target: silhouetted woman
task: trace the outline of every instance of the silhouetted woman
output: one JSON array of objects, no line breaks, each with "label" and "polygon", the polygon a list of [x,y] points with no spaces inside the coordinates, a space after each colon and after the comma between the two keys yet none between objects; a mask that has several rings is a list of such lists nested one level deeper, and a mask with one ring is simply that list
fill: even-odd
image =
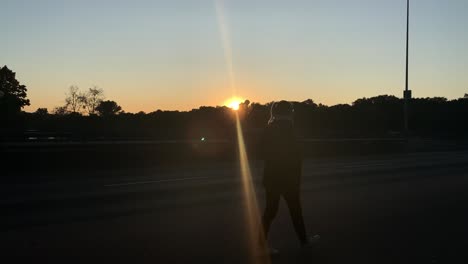
[{"label": "silhouetted woman", "polygon": [[[272,222],[276,215],[278,210],[280,197],[283,197],[288,206],[294,227],[302,247],[317,242],[320,237],[316,235],[308,238],[303,218],[300,194],[302,167],[302,155],[293,130],[293,114],[294,112],[292,104],[286,101],[280,101],[272,105],[271,110],[271,117],[265,132],[264,139],[264,155],[265,163],[263,179],[263,183],[265,190],[266,205],[262,220],[263,224],[263,229],[266,239]],[[278,253],[278,251],[269,247],[270,253]]]}]

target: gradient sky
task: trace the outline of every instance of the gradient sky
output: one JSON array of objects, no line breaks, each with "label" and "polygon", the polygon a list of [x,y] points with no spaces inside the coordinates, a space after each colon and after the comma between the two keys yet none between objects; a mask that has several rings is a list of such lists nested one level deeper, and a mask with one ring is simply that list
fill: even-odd
[{"label": "gradient sky", "polygon": [[[39,107],[52,108],[63,104],[66,90],[71,84],[86,89],[95,85],[103,88],[107,99],[115,100],[128,112],[164,110],[188,110],[204,105],[220,105],[232,95],[214,0],[171,0],[166,1],[144,0],[125,1],[83,0],[0,0],[1,23],[0,65],[6,65],[16,72],[21,83],[27,85],[31,106],[25,109],[32,112]],[[232,60],[237,92],[240,97],[263,103],[277,99],[302,100],[309,98],[325,104],[350,103],[358,98],[386,94],[401,96],[404,85],[404,64],[406,0],[314,0],[294,1],[224,0],[224,14],[232,49]],[[415,97],[443,96],[450,99],[461,97],[468,92],[468,0],[412,0],[410,52],[410,87]]]}]

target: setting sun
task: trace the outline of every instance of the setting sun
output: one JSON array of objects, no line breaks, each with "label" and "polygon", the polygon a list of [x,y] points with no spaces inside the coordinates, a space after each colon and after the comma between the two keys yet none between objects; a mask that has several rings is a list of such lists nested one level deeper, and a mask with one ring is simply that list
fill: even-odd
[{"label": "setting sun", "polygon": [[235,97],[232,98],[225,102],[225,105],[230,108],[237,111],[238,109],[239,111],[239,107],[242,102],[242,99]]}]

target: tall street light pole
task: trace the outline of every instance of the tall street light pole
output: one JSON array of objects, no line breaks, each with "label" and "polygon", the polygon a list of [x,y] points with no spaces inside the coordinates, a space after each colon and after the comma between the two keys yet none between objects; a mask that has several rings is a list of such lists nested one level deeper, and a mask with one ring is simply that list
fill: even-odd
[{"label": "tall street light pole", "polygon": [[404,100],[404,131],[406,136],[408,136],[409,131],[408,122],[408,105],[412,95],[410,90],[408,88],[408,76],[409,56],[409,17],[410,11],[409,13],[410,5],[409,0],[407,0],[407,14],[406,35],[406,77],[405,81]]}]

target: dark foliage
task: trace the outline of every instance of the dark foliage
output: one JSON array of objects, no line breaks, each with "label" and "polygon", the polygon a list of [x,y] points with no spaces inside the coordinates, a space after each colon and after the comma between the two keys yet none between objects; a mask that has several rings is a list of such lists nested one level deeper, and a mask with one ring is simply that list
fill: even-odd
[{"label": "dark foliage", "polygon": [[[27,88],[16,80],[15,73],[5,66],[0,71],[0,116],[3,124],[0,134],[19,139],[25,139],[24,134],[30,131],[48,138],[62,138],[66,140],[92,140],[101,139],[110,140],[114,139],[127,140],[140,139],[175,140],[231,140],[235,138],[235,115],[239,115],[247,139],[260,137],[270,117],[271,102],[264,105],[246,100],[236,112],[227,107],[202,107],[185,112],[159,110],[152,112],[125,113],[116,101],[103,101],[103,90],[99,88],[90,88],[88,93],[80,93],[77,87],[72,86],[67,97],[65,106],[55,108],[50,115],[46,108],[40,108],[34,113],[20,112],[24,106],[29,105],[29,101],[26,97]],[[294,109],[294,121],[298,136],[305,138],[344,138],[399,137],[403,129],[403,100],[394,96],[383,95],[374,97],[358,99],[350,105],[342,104],[331,106],[316,104],[311,98],[301,102],[292,102]],[[426,137],[449,137],[468,138],[468,94],[461,98],[450,101],[443,97],[410,99],[409,110],[409,119],[410,131],[415,135]],[[87,110],[88,115],[84,115],[80,109]]]},{"label": "dark foliage", "polygon": [[[108,108],[96,108],[100,115],[85,116],[78,114],[48,114],[43,110],[32,113],[25,114],[27,128],[50,133],[58,133],[70,135],[75,139],[124,139],[197,140],[202,138],[214,140],[231,140],[235,138],[235,118],[236,112],[226,107],[202,107],[186,112],[158,110],[150,113],[139,112],[135,114],[121,112],[117,104],[112,101],[105,101],[100,105]],[[400,137],[403,126],[403,100],[393,96],[384,95],[375,97],[358,99],[352,105],[344,104],[331,106],[317,105],[310,99],[303,102],[293,102],[295,113],[295,125],[297,134],[304,138],[341,138]],[[410,101],[410,129],[415,135],[431,137],[468,137],[468,100],[463,98],[449,101],[444,98],[417,98]],[[265,105],[247,102],[241,104],[238,112],[247,138],[256,138],[260,136],[270,117],[270,103]]]},{"label": "dark foliage", "polygon": [[17,79],[16,81],[16,73],[12,71],[6,66],[0,68],[0,116],[8,116],[17,115],[21,110],[25,106],[30,105],[30,101],[26,98],[27,96],[27,89],[25,85],[21,85]]},{"label": "dark foliage", "polygon": [[114,101],[106,100],[108,101],[103,101],[98,104],[96,108],[95,106],[95,111],[101,116],[110,116],[115,115],[122,111],[122,108]]}]

